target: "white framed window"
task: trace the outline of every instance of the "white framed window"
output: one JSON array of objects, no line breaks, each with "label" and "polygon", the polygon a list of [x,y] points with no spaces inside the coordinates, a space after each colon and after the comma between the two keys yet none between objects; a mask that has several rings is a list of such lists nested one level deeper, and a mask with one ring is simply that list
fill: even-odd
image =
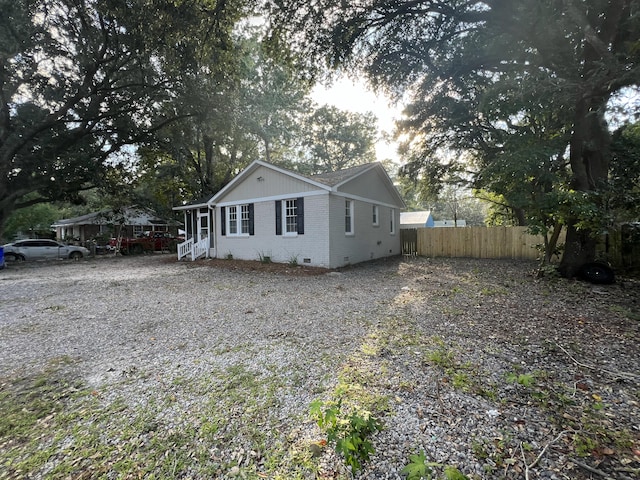
[{"label": "white framed window", "polygon": [[228,209],[228,227],[227,229],[228,235],[237,235],[238,233],[237,210],[237,206],[229,206]]},{"label": "white framed window", "polygon": [[378,205],[373,205],[372,208],[372,225],[375,226],[379,226],[379,209]]},{"label": "white framed window", "polygon": [[276,235],[295,236],[304,234],[304,197],[299,197],[294,199],[277,200],[275,203]]},{"label": "white framed window", "polygon": [[345,200],[345,234],[350,235],[354,235],[354,200]]},{"label": "white framed window", "polygon": [[284,212],[284,229],[285,235],[297,234],[297,199],[290,199],[283,202]]},{"label": "white framed window", "polygon": [[240,206],[240,234],[250,234],[250,212],[248,203]]},{"label": "white framed window", "polygon": [[390,234],[393,235],[396,233],[396,224],[395,215],[395,209],[390,209]]},{"label": "white framed window", "polygon": [[247,236],[251,234],[251,225],[252,221],[251,214],[251,209],[249,204],[244,204],[240,205],[233,205],[226,208],[226,235],[233,236]]}]

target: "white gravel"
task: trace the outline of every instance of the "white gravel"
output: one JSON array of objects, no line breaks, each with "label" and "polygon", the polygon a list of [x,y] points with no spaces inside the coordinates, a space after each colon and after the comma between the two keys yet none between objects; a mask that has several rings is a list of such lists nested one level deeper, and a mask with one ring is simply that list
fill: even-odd
[{"label": "white gravel", "polygon": [[[425,450],[430,461],[455,466],[471,478],[524,478],[524,464],[518,446],[525,442],[531,449],[528,464],[562,431],[547,410],[539,409],[522,386],[504,380],[509,372],[544,373],[546,381],[563,384],[578,397],[583,393],[575,388],[578,374],[613,407],[606,412],[638,439],[637,377],[620,378],[579,368],[559,347],[565,346],[587,363],[607,366],[606,371],[637,373],[640,369],[636,352],[639,326],[612,310],[609,304],[620,291],[618,286],[600,287],[597,295],[587,284],[574,284],[573,297],[555,298],[552,285],[539,282],[529,275],[533,264],[472,260],[391,259],[320,275],[303,276],[213,268],[206,262],[174,262],[168,255],[109,257],[80,261],[11,265],[0,273],[0,380],[20,378],[42,372],[55,361],[65,374],[92,388],[105,404],[119,400],[131,408],[146,407],[152,399],[171,394],[176,401],[154,412],[158,430],[182,429],[211,403],[211,392],[223,376],[235,371],[255,378],[277,392],[264,422],[267,438],[295,446],[322,436],[308,415],[310,403],[317,398],[329,399],[344,370],[361,373],[360,386],[387,401],[377,414],[386,427],[373,438],[376,453],[355,478],[396,479],[412,454]],[[230,477],[267,468],[261,443],[241,435],[231,441],[221,433],[224,443],[210,445],[211,458],[220,466],[215,477]],[[570,461],[572,445],[559,441],[563,448],[549,448],[528,474],[530,478],[588,478],[588,474]],[[306,474],[311,478],[347,478],[351,475],[329,447],[317,461],[318,472]],[[224,404],[230,418],[229,423],[259,420]],[[434,363],[433,351],[450,352],[453,360],[449,366]],[[207,478],[192,466],[175,478]],[[598,322],[604,311],[608,316],[606,328]]]}]

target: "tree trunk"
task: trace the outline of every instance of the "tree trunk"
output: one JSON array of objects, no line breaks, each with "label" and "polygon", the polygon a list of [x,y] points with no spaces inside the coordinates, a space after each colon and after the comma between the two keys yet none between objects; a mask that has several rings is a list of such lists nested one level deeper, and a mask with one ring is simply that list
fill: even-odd
[{"label": "tree trunk", "polygon": [[[591,95],[583,94],[577,102],[575,115],[574,130],[570,144],[570,161],[572,172],[572,189],[578,192],[594,192],[603,188],[607,183],[610,159],[610,137],[604,115],[605,110],[608,99],[607,95]],[[561,275],[567,278],[575,276],[583,264],[594,261],[596,257],[597,237],[600,233],[597,225],[591,225],[587,227],[578,228],[578,223],[582,220],[575,215],[567,219],[567,233],[564,253],[559,268]]]},{"label": "tree trunk", "polygon": [[551,263],[552,258],[557,247],[559,237],[562,230],[562,224],[556,223],[554,227],[553,231],[550,237],[545,236],[545,252],[544,256],[543,265],[547,265]]},{"label": "tree trunk", "polygon": [[516,220],[518,226],[528,226],[527,218],[526,217],[525,210],[522,208],[517,207],[513,207],[513,214]]}]

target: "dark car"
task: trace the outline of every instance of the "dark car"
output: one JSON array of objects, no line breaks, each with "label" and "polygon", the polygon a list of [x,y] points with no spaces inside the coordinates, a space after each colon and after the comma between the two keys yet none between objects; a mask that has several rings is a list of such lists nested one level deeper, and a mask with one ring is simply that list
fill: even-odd
[{"label": "dark car", "polygon": [[77,260],[89,255],[89,250],[83,247],[66,245],[57,241],[46,239],[26,239],[4,245],[4,256],[6,261],[44,260],[49,259],[65,259],[67,258]]}]

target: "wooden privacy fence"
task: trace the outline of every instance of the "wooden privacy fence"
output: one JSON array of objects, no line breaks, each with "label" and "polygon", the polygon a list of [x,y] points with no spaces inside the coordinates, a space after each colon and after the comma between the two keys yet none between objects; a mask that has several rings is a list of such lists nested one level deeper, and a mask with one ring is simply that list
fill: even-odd
[{"label": "wooden privacy fence", "polygon": [[504,258],[521,259],[537,259],[541,253],[537,247],[543,243],[543,237],[529,234],[526,227],[452,227],[450,228],[435,228],[401,229],[401,235],[403,254],[436,257]]}]

